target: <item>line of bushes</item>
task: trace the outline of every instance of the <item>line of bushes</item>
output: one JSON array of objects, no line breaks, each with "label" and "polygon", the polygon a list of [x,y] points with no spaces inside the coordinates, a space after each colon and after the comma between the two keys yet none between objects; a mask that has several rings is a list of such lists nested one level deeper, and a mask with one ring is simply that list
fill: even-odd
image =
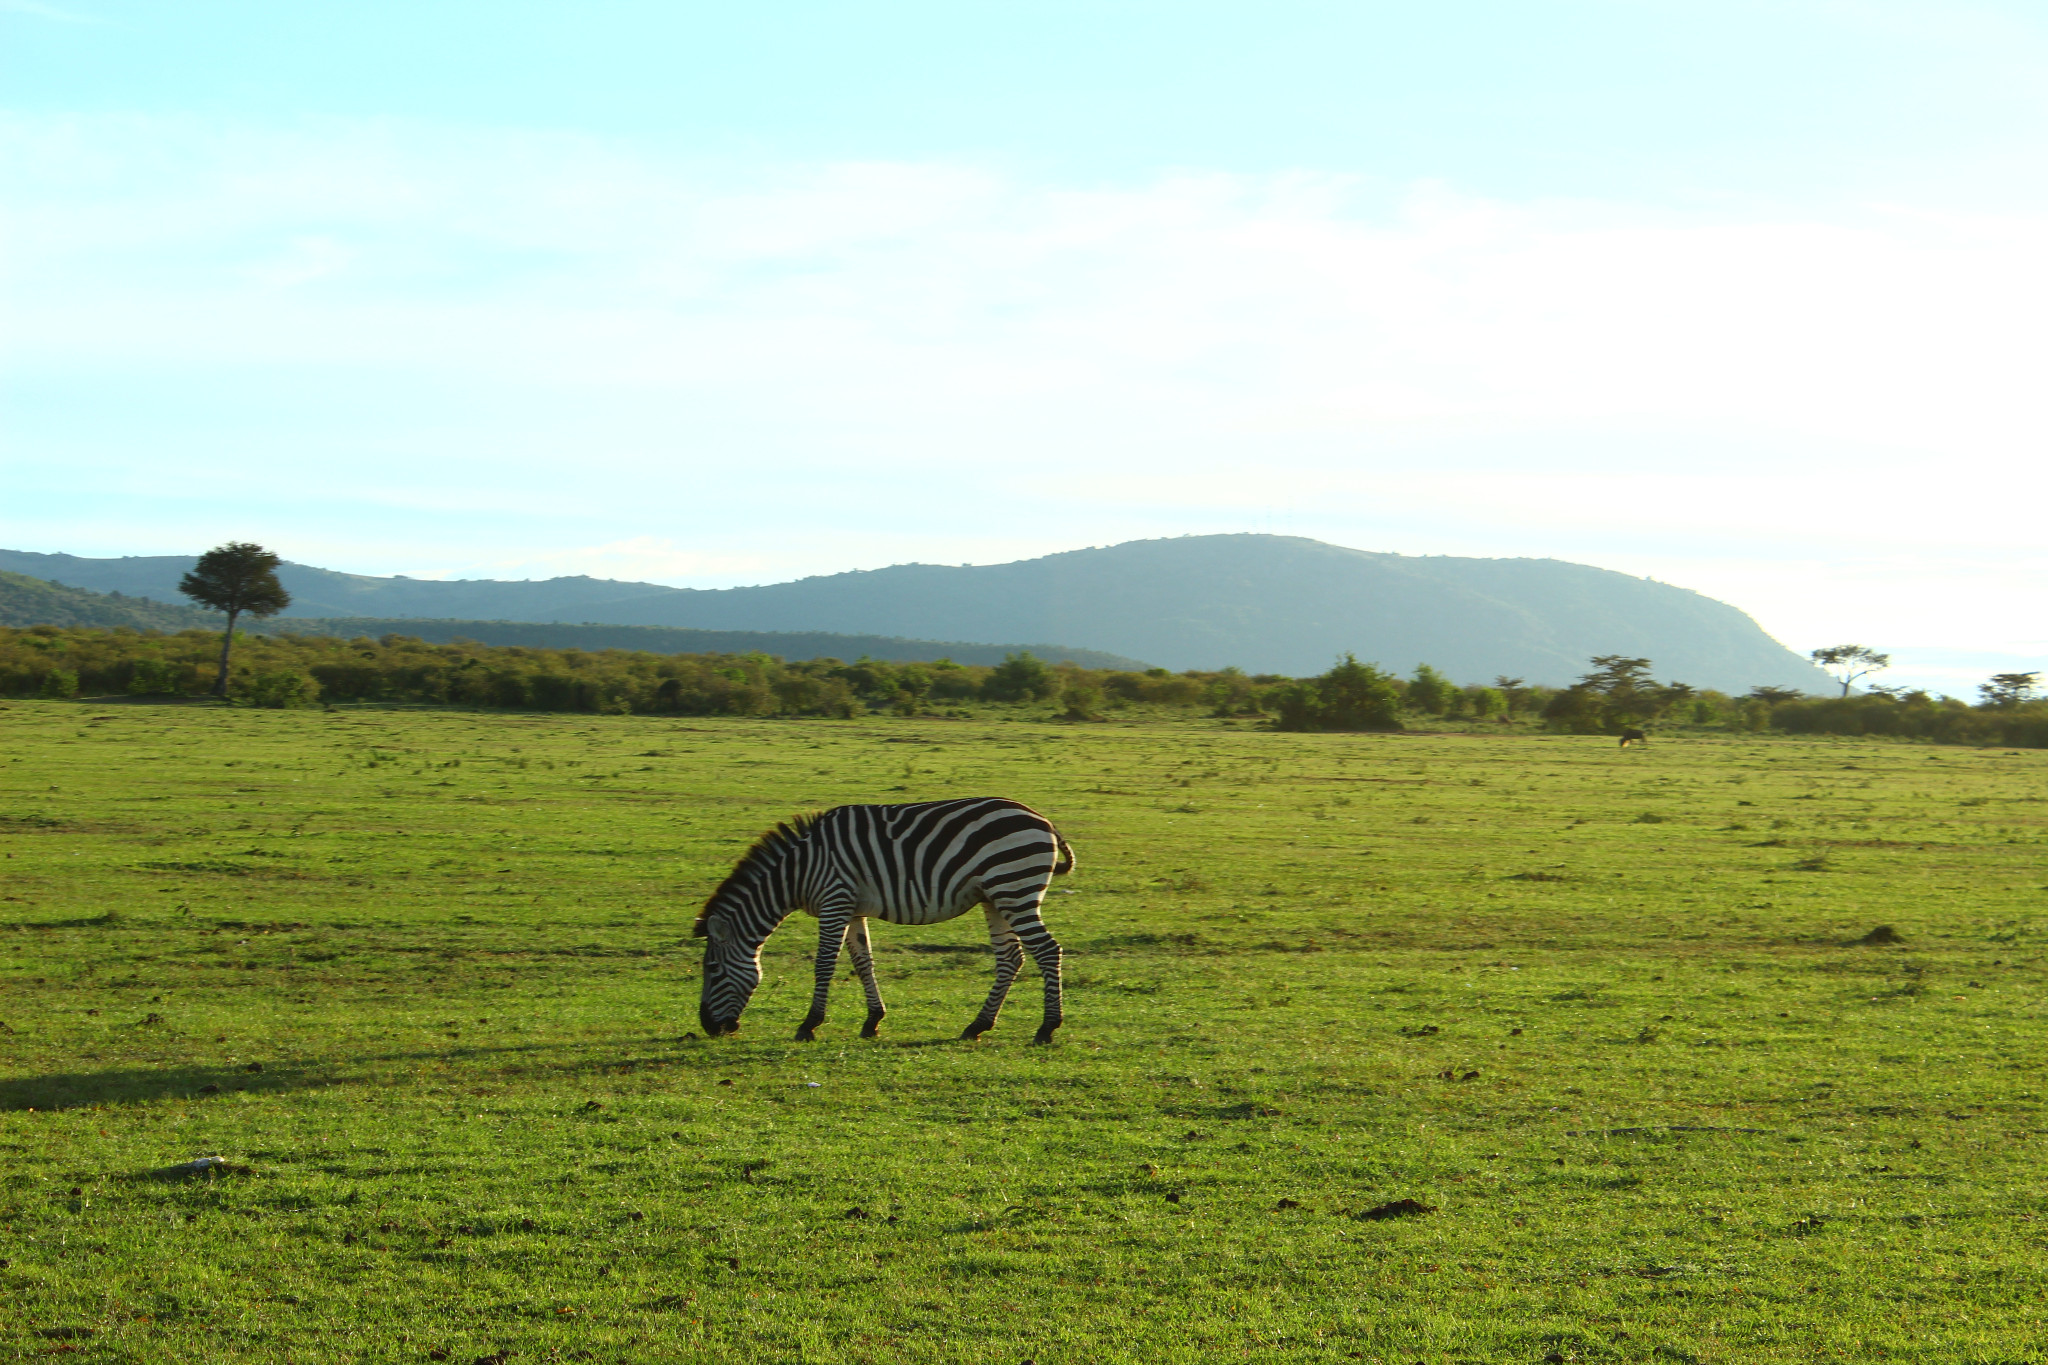
[{"label": "line of bushes", "polygon": [[1913,691],[1900,693],[1878,692],[1841,697],[1803,697],[1779,701],[1770,708],[1770,727],[1789,733],[1892,737],[1950,744],[1997,745],[2048,749],[2048,701],[2027,701],[2009,704],[1970,705],[1959,700]]},{"label": "line of bushes", "polygon": [[[1410,722],[1536,724],[1563,733],[1606,734],[1657,724],[1793,733],[1891,737],[1947,743],[2048,747],[2048,701],[2007,699],[1976,706],[1915,691],[1818,698],[1766,687],[1742,697],[1651,680],[1648,660],[1605,655],[1573,686],[1553,689],[1502,676],[1489,685],[1457,685],[1426,664],[1405,679],[1348,655],[1324,675],[1303,679],[1225,671],[1089,670],[1017,653],[998,665],[822,659],[790,662],[764,654],[679,654],[428,643],[398,634],[371,638],[252,634],[238,638],[228,697],[239,704],[286,707],[345,702],[408,702],[567,712],[759,716],[852,716],[882,709],[913,716],[986,703],[1051,704],[1077,722],[1136,707],[1268,720],[1279,730],[1306,731],[1397,731]],[[60,698],[108,694],[205,695],[220,644],[216,631],[36,626],[0,629],[0,696]]]},{"label": "line of bushes", "polygon": [[[881,709],[914,715],[975,702],[1058,702],[1077,719],[1137,704],[1262,716],[1265,693],[1288,679],[1221,673],[1126,672],[1051,665],[1024,652],[998,665],[822,659],[790,662],[764,654],[679,654],[428,643],[402,635],[349,639],[330,636],[238,635],[228,698],[242,704],[278,707],[361,701],[437,703],[549,711],[699,715],[853,715]],[[63,698],[84,695],[204,695],[221,637],[200,629],[175,632],[37,626],[0,630],[0,695]]]}]

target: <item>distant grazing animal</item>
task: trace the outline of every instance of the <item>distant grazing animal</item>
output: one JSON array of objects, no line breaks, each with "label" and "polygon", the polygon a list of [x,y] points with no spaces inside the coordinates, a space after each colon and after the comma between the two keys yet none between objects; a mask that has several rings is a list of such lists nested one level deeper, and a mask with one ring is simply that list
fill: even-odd
[{"label": "distant grazing animal", "polygon": [[1621,732],[1619,747],[1625,748],[1632,743],[1647,747],[1647,735],[1643,730],[1630,728]]},{"label": "distant grazing animal", "polygon": [[695,936],[707,938],[699,1019],[711,1037],[737,1032],[740,1015],[761,980],[760,951],[765,940],[786,917],[799,909],[818,917],[814,999],[795,1037],[810,1042],[823,1019],[842,943],[848,947],[866,995],[868,1014],[860,1036],[874,1037],[886,1011],[876,983],[866,921],[873,917],[898,924],[931,924],[951,919],[982,906],[995,956],[995,983],[982,1009],[960,1036],[972,1039],[992,1028],[1028,950],[1044,978],[1044,1013],[1035,1041],[1046,1044],[1062,1021],[1061,948],[1039,919],[1051,878],[1074,869],[1073,851],[1045,817],[1016,801],[998,798],[973,798],[923,803],[843,806],[781,823],[760,838],[713,893],[695,924]]}]

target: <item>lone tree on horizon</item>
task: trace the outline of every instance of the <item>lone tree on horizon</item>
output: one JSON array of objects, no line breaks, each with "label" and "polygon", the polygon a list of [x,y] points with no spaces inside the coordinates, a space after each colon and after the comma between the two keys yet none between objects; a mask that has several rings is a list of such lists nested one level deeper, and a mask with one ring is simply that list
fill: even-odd
[{"label": "lone tree on horizon", "polygon": [[217,678],[211,694],[225,697],[235,622],[243,612],[259,618],[270,617],[290,605],[291,597],[275,575],[281,557],[254,543],[230,542],[201,555],[195,566],[180,582],[179,591],[203,606],[228,614]]},{"label": "lone tree on horizon", "polygon": [[1890,656],[1858,644],[1846,644],[1812,650],[1810,656],[1817,665],[1835,675],[1842,687],[1842,697],[1848,697],[1852,683],[1867,674],[1889,668]]},{"label": "lone tree on horizon", "polygon": [[2002,709],[2020,705],[2034,698],[2039,689],[2040,671],[1996,673],[1988,683],[1980,685],[1984,705]]}]

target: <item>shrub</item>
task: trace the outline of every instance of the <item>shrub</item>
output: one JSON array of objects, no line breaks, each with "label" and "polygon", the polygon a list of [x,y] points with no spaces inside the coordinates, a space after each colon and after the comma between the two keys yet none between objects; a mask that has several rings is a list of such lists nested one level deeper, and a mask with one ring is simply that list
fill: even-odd
[{"label": "shrub", "polygon": [[1274,697],[1279,714],[1276,729],[1299,731],[1397,731],[1403,728],[1398,716],[1400,698],[1393,679],[1374,665],[1360,663],[1348,652],[1329,673],[1281,688]]},{"label": "shrub", "polygon": [[1995,718],[2001,743],[2014,747],[2048,748],[2048,703],[2032,702],[2011,709]]},{"label": "shrub", "polygon": [[582,711],[595,710],[596,697],[588,685],[575,677],[552,673],[537,673],[526,678],[526,691],[534,708],[551,711]]},{"label": "shrub", "polygon": [[843,678],[792,672],[772,684],[773,693],[786,710],[795,714],[824,715],[851,718],[858,710],[857,699],[852,689]]},{"label": "shrub", "polygon": [[930,665],[932,681],[929,695],[934,699],[954,701],[970,699],[978,695],[980,688],[980,675],[978,671],[958,664],[943,657]]},{"label": "shrub", "polygon": [[78,674],[74,671],[60,668],[52,668],[44,675],[38,695],[45,699],[67,699],[77,696],[80,690]]},{"label": "shrub", "polygon": [[479,698],[490,705],[511,708],[522,708],[530,705],[530,698],[524,679],[517,674],[508,671],[494,675],[490,680],[486,695]]},{"label": "shrub", "polygon": [[934,684],[933,675],[923,667],[913,664],[900,666],[896,671],[895,682],[898,697],[909,696],[914,704],[921,703],[925,696],[932,691]]},{"label": "shrub", "polygon": [[982,683],[980,690],[983,697],[996,701],[1020,701],[1045,699],[1056,695],[1060,684],[1054,672],[1045,662],[1026,652],[1006,656],[1004,662],[993,669]]},{"label": "shrub", "polygon": [[1482,720],[1494,717],[1506,717],[1509,704],[1506,694],[1497,687],[1473,686],[1464,689],[1465,706],[1471,715]]},{"label": "shrub", "polygon": [[1257,715],[1263,710],[1264,690],[1251,678],[1235,667],[1230,667],[1210,676],[1203,688],[1203,700],[1209,705],[1211,714],[1218,717]]},{"label": "shrub", "polygon": [[320,691],[319,683],[306,673],[288,669],[275,669],[258,673],[237,675],[230,681],[229,696],[232,701],[266,708],[289,709],[309,706],[318,698]]},{"label": "shrub", "polygon": [[849,666],[830,660],[813,660],[812,666],[826,665],[828,674],[845,682],[858,697],[871,701],[892,701],[898,692],[904,690],[898,670],[887,663],[864,658]]},{"label": "shrub", "polygon": [[134,661],[133,670],[124,690],[131,695],[180,694],[190,690],[195,680],[191,666],[154,658],[140,658]]},{"label": "shrub", "polygon": [[332,700],[370,700],[380,696],[384,679],[384,673],[373,665],[357,662],[343,664],[323,663],[313,665],[307,672],[319,683],[323,695]]},{"label": "shrub", "polygon": [[1599,694],[1582,685],[1558,690],[1541,710],[1542,718],[1548,728],[1572,734],[1598,734],[1607,732],[1608,725],[1605,701]]},{"label": "shrub", "polygon": [[1099,712],[1103,702],[1103,690],[1078,671],[1073,671],[1066,674],[1059,698],[1065,708],[1064,719],[1076,721],[1088,721],[1100,719]]},{"label": "shrub", "polygon": [[1418,665],[1406,688],[1406,702],[1411,708],[1430,715],[1442,715],[1450,708],[1459,690],[1437,670],[1425,663]]}]

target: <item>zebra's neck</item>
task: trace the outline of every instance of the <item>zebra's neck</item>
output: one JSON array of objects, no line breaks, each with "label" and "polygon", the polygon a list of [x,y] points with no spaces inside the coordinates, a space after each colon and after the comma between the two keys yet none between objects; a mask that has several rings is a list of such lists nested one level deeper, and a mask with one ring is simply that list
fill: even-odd
[{"label": "zebra's neck", "polygon": [[793,907],[797,888],[810,851],[809,832],[815,816],[806,816],[778,826],[764,834],[734,868],[707,903],[707,914],[718,918],[734,932],[749,940],[763,939]]}]

